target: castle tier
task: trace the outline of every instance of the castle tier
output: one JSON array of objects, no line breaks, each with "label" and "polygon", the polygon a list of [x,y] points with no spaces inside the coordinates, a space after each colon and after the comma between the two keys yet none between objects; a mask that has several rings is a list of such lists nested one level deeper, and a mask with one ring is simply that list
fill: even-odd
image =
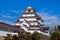
[{"label": "castle tier", "polygon": [[36,13],[36,9],[35,11],[30,5],[29,7],[27,7],[23,13],[24,14],[20,17],[21,18],[17,20],[16,25],[17,26],[21,26],[19,27],[23,29],[27,32],[34,33],[32,32],[36,31],[40,33],[48,35],[49,34],[49,30],[48,32],[49,28],[46,28],[48,29],[44,31],[46,32],[42,32],[41,29],[43,30],[45,27],[41,27],[44,26],[43,21],[40,16]]}]

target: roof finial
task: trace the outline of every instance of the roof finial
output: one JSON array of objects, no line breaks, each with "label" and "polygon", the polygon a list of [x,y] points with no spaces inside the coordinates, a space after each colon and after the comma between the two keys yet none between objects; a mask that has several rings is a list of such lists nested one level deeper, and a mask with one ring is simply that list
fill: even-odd
[{"label": "roof finial", "polygon": [[30,4],[29,4],[28,8],[32,8]]}]

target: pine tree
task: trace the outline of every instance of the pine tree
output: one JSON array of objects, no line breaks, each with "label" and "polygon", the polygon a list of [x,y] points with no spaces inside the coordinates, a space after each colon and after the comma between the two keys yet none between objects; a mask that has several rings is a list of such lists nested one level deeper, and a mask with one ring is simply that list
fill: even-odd
[{"label": "pine tree", "polygon": [[19,40],[23,40],[23,36],[24,38],[23,33],[18,33],[18,38]]},{"label": "pine tree", "polygon": [[32,35],[32,40],[40,40],[40,34],[38,32],[34,32]]},{"label": "pine tree", "polygon": [[5,40],[12,40],[11,34],[7,34],[7,37],[6,35]]},{"label": "pine tree", "polygon": [[58,32],[54,32],[51,36],[51,40],[60,40],[60,33]]},{"label": "pine tree", "polygon": [[17,35],[13,35],[12,40],[18,40],[18,36]]},{"label": "pine tree", "polygon": [[32,40],[32,38],[31,33],[27,32],[29,33],[26,33],[24,39],[27,40]]}]

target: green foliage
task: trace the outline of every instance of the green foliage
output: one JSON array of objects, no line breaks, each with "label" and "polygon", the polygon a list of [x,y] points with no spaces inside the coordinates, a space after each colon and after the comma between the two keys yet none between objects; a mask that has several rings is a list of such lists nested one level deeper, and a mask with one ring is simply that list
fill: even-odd
[{"label": "green foliage", "polygon": [[5,40],[13,40],[11,38],[11,34],[7,34],[7,37],[6,35]]},{"label": "green foliage", "polygon": [[32,40],[40,40],[40,34],[38,32],[34,32],[32,35]]},{"label": "green foliage", "polygon": [[58,29],[60,32],[60,25],[58,25]]},{"label": "green foliage", "polygon": [[13,35],[12,38],[12,40],[19,40],[17,35]]},{"label": "green foliage", "polygon": [[5,37],[5,40],[40,40],[40,36],[41,38],[40,33],[36,32],[35,32],[32,34],[28,32],[28,33],[23,34],[25,33],[18,33],[18,37],[17,35],[10,36],[12,35],[8,34],[7,33],[7,37]]},{"label": "green foliage", "polygon": [[24,38],[23,34],[24,33],[18,33],[19,40],[23,40],[23,36]]},{"label": "green foliage", "polygon": [[60,40],[60,33],[58,32],[54,32],[51,36],[51,40]]},{"label": "green foliage", "polygon": [[24,39],[27,40],[32,40],[32,37],[30,33],[26,33]]}]

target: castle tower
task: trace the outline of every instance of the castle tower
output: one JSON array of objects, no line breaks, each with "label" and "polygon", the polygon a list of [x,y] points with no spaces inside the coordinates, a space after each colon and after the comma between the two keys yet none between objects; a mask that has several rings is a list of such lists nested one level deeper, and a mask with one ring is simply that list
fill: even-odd
[{"label": "castle tower", "polygon": [[34,33],[32,32],[36,31],[40,33],[42,33],[40,30],[40,28],[44,25],[43,22],[43,21],[39,15],[38,16],[35,9],[34,9],[30,6],[28,6],[23,13],[23,15],[19,18],[21,19],[18,19],[17,23],[16,21],[16,26],[21,26],[19,27],[23,29],[27,32],[29,32]]}]

